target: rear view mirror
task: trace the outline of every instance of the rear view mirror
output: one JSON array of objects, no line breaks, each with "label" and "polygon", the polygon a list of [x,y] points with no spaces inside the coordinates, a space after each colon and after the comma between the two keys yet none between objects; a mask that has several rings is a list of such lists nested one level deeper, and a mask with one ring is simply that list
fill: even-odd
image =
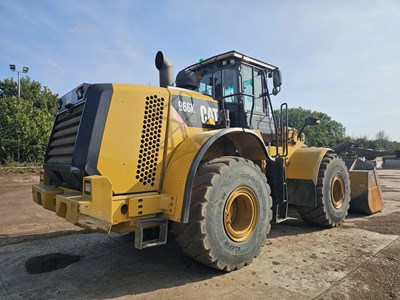
[{"label": "rear view mirror", "polygon": [[319,125],[320,123],[320,119],[315,117],[307,117],[305,120],[305,125],[308,126],[312,126]]},{"label": "rear view mirror", "polygon": [[273,72],[273,84],[274,88],[279,88],[282,84],[282,78],[281,73],[279,69],[275,69]]},{"label": "rear view mirror", "polygon": [[320,119],[315,117],[307,117],[305,120],[304,124],[298,133],[298,139],[302,138],[301,137],[301,135],[306,127],[309,126],[315,126],[320,124]]},{"label": "rear view mirror", "polygon": [[281,88],[280,88],[282,84],[282,78],[281,73],[279,69],[275,69],[273,72],[272,76],[273,78],[273,89],[272,93],[273,95],[277,95],[280,92]]}]

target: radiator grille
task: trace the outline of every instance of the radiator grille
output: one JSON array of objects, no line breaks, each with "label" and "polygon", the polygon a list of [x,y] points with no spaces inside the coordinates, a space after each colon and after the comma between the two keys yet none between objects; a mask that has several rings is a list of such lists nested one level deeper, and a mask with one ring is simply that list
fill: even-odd
[{"label": "radiator grille", "polygon": [[50,164],[71,164],[74,150],[75,146],[76,138],[84,105],[82,104],[74,107],[70,110],[63,112],[57,116],[50,141],[48,149],[46,162]]},{"label": "radiator grille", "polygon": [[157,164],[161,140],[163,114],[164,98],[160,98],[156,95],[146,97],[144,117],[142,131],[136,177],[143,185],[148,185],[155,186],[155,181],[157,169]]}]

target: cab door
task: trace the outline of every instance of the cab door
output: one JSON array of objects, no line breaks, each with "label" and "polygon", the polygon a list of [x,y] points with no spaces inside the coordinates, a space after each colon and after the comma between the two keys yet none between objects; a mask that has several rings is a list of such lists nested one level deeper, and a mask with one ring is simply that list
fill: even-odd
[{"label": "cab door", "polygon": [[274,132],[274,128],[272,116],[265,93],[267,90],[265,76],[263,70],[249,65],[241,65],[242,91],[243,102],[247,117],[247,122],[250,128],[261,131],[264,134],[271,134]]}]

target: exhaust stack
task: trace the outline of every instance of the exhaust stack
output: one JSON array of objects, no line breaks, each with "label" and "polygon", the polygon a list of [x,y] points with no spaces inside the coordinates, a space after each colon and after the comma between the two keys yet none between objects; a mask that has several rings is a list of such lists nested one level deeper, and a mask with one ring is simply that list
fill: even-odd
[{"label": "exhaust stack", "polygon": [[173,66],[170,62],[161,51],[158,51],[156,55],[155,60],[156,67],[159,71],[159,83],[160,87],[164,87],[173,86],[174,82]]}]

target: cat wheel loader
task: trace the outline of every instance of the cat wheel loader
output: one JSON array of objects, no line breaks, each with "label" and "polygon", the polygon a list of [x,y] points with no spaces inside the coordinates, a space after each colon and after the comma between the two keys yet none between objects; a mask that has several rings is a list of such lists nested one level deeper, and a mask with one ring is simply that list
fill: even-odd
[{"label": "cat wheel loader", "polygon": [[160,76],[160,87],[125,84],[82,84],[59,99],[58,109],[44,161],[39,184],[32,185],[33,201],[75,225],[103,232],[135,233],[134,246],[139,249],[165,244],[170,225],[180,247],[195,260],[219,270],[231,271],[250,264],[265,242],[272,223],[284,222],[287,218],[288,205],[294,205],[302,218],[307,222],[329,228],[339,226],[346,217],[350,202],[350,187],[349,172],[344,162],[329,148],[308,148],[305,144],[304,127],[318,124],[318,119],[308,118],[301,130],[288,127],[287,103],[281,104],[279,116],[274,115],[271,98],[280,92],[282,81],[279,68],[235,51],[231,51],[201,61],[186,68],[177,74],[174,87],[173,66],[161,51],[157,53],[155,61]]}]

